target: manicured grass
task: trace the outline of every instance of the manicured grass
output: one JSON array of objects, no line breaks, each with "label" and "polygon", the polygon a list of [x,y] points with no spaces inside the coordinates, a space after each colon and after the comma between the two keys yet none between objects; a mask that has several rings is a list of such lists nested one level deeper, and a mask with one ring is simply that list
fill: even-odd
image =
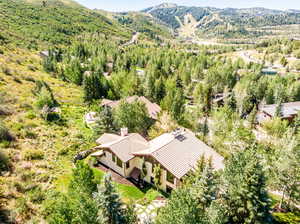
[{"label": "manicured grass", "polygon": [[[135,202],[140,201],[144,203],[150,202],[156,198],[157,197],[162,195],[157,191],[150,187],[143,190],[140,189],[136,187],[117,183],[115,183],[115,185],[122,198],[124,202],[128,203],[129,202]],[[96,183],[100,183],[102,179],[105,174],[106,173],[96,168],[92,168],[94,172]]]}]

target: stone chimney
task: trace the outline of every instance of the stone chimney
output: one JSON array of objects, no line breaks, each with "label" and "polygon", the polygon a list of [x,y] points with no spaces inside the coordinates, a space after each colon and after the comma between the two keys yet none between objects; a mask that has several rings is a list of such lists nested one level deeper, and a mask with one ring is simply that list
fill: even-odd
[{"label": "stone chimney", "polygon": [[125,128],[121,128],[121,132],[120,130],[121,134],[121,137],[124,137],[128,135],[128,128],[127,127]]}]

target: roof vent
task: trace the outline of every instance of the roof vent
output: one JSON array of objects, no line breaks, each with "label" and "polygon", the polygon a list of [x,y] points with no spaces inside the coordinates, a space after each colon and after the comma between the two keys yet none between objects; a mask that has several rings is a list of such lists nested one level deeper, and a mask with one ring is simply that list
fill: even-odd
[{"label": "roof vent", "polygon": [[182,141],[186,139],[185,135],[184,137],[185,132],[184,129],[176,128],[178,129],[175,129],[172,133],[172,134],[177,140]]}]

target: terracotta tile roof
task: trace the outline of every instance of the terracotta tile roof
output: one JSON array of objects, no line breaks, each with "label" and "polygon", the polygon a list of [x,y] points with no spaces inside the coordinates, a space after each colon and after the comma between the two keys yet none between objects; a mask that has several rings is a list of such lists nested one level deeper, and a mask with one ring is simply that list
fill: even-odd
[{"label": "terracotta tile roof", "polygon": [[[158,115],[161,110],[160,106],[155,103],[153,103],[143,96],[132,96],[125,98],[125,101],[129,103],[132,103],[136,101],[143,102],[145,105],[148,111],[150,117],[156,120],[158,117]],[[116,101],[106,100],[108,99],[103,99],[101,103],[101,106],[107,106],[113,108],[117,107],[121,102],[121,100]]]}]

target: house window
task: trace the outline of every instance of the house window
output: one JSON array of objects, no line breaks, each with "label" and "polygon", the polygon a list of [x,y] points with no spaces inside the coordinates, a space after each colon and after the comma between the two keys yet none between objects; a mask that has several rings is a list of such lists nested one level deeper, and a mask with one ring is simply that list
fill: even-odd
[{"label": "house window", "polygon": [[126,169],[129,169],[130,165],[130,164],[129,160],[127,163],[126,161]]},{"label": "house window", "polygon": [[117,160],[117,166],[121,167],[122,168],[123,167],[123,163],[118,157]]},{"label": "house window", "polygon": [[170,183],[174,183],[175,180],[174,175],[173,175],[169,172],[167,172],[167,181]]},{"label": "house window", "polygon": [[171,194],[171,193],[173,189],[171,187],[167,186],[166,188],[166,192],[169,194]]},{"label": "house window", "polygon": [[154,184],[154,177],[152,175],[150,180],[151,184]]},{"label": "house window", "polygon": [[112,161],[116,163],[116,156],[114,155],[112,155]]}]

